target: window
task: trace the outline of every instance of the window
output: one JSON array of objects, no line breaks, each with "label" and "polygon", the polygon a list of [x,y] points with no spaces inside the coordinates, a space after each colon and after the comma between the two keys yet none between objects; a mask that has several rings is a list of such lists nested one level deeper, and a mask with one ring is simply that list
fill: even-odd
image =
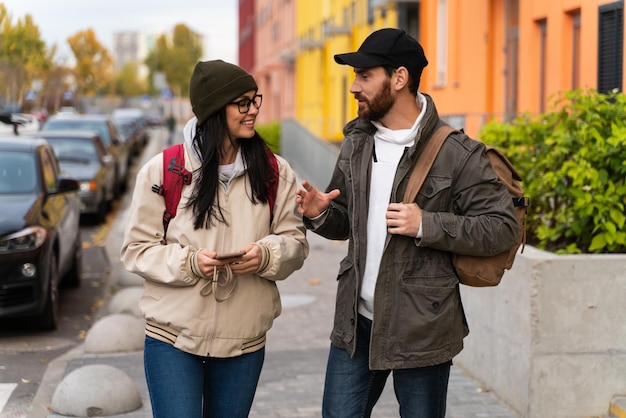
[{"label": "window", "polygon": [[538,51],[539,55],[538,59],[539,65],[539,112],[544,113],[545,111],[547,98],[546,93],[547,49],[547,19],[543,19],[536,22],[539,30],[539,46]]},{"label": "window", "polygon": [[437,8],[437,75],[436,84],[440,87],[444,87],[447,81],[448,61],[448,7],[447,0],[438,0]]},{"label": "window", "polygon": [[601,6],[599,8],[599,19],[598,26],[599,30],[598,43],[598,84],[597,91],[606,93],[616,89],[622,91],[623,65],[623,42],[624,36],[623,29],[624,7],[623,1],[619,1]]},{"label": "window", "polygon": [[571,19],[572,33],[571,38],[572,46],[571,54],[572,52],[572,76],[571,89],[574,90],[580,87],[580,75],[581,37],[581,31],[580,12],[579,10],[570,14]]},{"label": "window", "polygon": [[409,34],[419,41],[419,4],[415,3],[399,3],[397,7],[398,17],[398,27],[405,30]]},{"label": "window", "polygon": [[518,91],[519,35],[519,4],[518,0],[506,0],[504,13],[505,23],[505,96],[505,118],[507,121],[513,119],[516,115],[517,109]]},{"label": "window", "polygon": [[5,151],[0,156],[0,194],[12,194],[33,193],[37,185],[37,172],[34,154],[30,153]]},{"label": "window", "polygon": [[58,168],[56,160],[47,150],[42,150],[40,156],[42,163],[43,175],[46,189],[49,192],[56,190],[57,186]]}]

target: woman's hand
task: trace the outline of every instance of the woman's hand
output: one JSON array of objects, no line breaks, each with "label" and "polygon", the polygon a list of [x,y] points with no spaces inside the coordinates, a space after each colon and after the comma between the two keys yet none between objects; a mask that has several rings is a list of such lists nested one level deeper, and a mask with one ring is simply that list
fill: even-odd
[{"label": "woman's hand", "polygon": [[214,259],[218,256],[216,252],[205,249],[199,249],[196,254],[196,262],[197,266],[204,277],[208,279],[213,280],[215,268],[216,266],[218,271],[224,271],[224,265],[228,263],[229,259],[221,260]]},{"label": "woman's hand", "polygon": [[249,244],[244,250],[245,254],[239,257],[223,260],[230,265],[233,274],[238,275],[242,275],[252,273],[258,271],[262,258],[262,252],[259,246],[255,244]]},{"label": "woman's hand", "polygon": [[221,259],[216,259],[218,252],[202,249],[198,250],[196,260],[198,267],[207,279],[213,279],[215,267],[219,272],[224,271],[226,265],[229,265],[234,275],[242,275],[257,272],[262,261],[262,250],[257,244],[251,244],[242,250],[246,254],[229,258]]}]

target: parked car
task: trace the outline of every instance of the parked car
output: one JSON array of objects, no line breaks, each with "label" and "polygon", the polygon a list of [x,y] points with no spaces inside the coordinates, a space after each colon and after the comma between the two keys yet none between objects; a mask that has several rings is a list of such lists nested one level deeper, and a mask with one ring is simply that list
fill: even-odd
[{"label": "parked car", "polygon": [[131,156],[131,160],[138,156],[143,148],[143,143],[140,129],[137,123],[129,119],[114,119],[113,122],[117,129],[120,134],[121,139],[128,144],[130,150]]},{"label": "parked car", "polygon": [[96,223],[103,223],[111,207],[115,194],[115,162],[113,157],[108,153],[100,136],[94,131],[67,130],[39,132],[39,135],[51,145],[62,169],[80,182],[81,214],[86,215],[93,215]]},{"label": "parked car", "polygon": [[115,196],[117,197],[126,190],[128,179],[129,168],[131,163],[131,152],[128,145],[120,139],[120,135],[112,121],[108,115],[69,115],[62,117],[55,116],[50,118],[42,125],[41,132],[47,132],[57,130],[89,130],[97,132],[102,140],[109,154],[113,155],[115,162],[115,175],[116,181]]},{"label": "parked car", "polygon": [[5,136],[9,134],[19,135],[24,134],[32,134],[40,129],[40,122],[36,115],[19,113],[4,113],[0,113],[0,135]]},{"label": "parked car", "polygon": [[145,114],[144,110],[140,108],[126,107],[121,107],[113,110],[111,114],[112,119],[117,119],[121,118],[128,119],[145,119]]},{"label": "parked car", "polygon": [[75,116],[79,114],[79,113],[75,107],[71,106],[63,106],[58,109],[56,116]]},{"label": "parked car", "polygon": [[152,111],[147,114],[146,118],[148,126],[158,127],[165,126],[166,122],[164,115],[160,112],[156,111]]},{"label": "parked car", "polygon": [[148,127],[149,129],[148,119],[143,109],[139,108],[134,108],[120,108],[114,109],[111,113],[111,117],[113,121],[131,121],[134,125],[142,147],[148,144],[149,138]]},{"label": "parked car", "polygon": [[58,291],[61,280],[71,286],[80,286],[82,266],[82,246],[80,230],[80,200],[77,193],[79,183],[62,172],[51,147],[45,140],[25,137],[0,136],[0,318],[28,318],[41,329],[51,330],[57,328],[59,303]]}]

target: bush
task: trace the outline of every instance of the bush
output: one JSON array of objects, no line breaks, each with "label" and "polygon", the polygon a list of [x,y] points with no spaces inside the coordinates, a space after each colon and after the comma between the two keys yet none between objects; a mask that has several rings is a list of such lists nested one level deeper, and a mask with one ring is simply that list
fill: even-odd
[{"label": "bush", "polygon": [[266,142],[271,150],[275,153],[279,153],[280,149],[280,140],[281,126],[279,122],[272,122],[270,123],[256,126],[256,130]]},{"label": "bush", "polygon": [[518,118],[511,123],[491,122],[483,126],[480,136],[484,143],[496,146],[505,152],[522,177],[525,193],[530,199],[529,213],[527,217],[527,242],[538,248],[559,253],[626,253],[626,227],[625,216],[626,194],[626,99],[624,93],[601,94],[594,90],[577,90],[565,93],[554,101],[553,111],[535,117],[527,116]]}]

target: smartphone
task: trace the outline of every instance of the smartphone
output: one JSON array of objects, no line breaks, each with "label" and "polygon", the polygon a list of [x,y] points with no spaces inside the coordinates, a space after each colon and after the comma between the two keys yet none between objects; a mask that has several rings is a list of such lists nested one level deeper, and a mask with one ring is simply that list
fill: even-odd
[{"label": "smartphone", "polygon": [[215,257],[216,260],[220,260],[232,258],[240,257],[244,255],[245,253],[245,251],[241,251],[237,252],[223,254],[220,254]]}]

